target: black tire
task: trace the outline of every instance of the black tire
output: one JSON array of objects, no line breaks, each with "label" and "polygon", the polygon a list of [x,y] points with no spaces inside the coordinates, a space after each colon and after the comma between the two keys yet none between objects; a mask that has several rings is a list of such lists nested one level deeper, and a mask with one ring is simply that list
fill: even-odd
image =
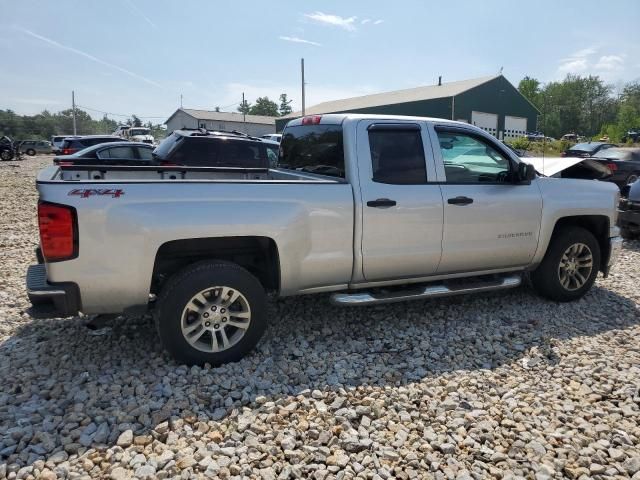
[{"label": "black tire", "polygon": [[36,151],[33,149],[27,149],[25,153],[29,156],[34,156],[36,155]]},{"label": "black tire", "polygon": [[0,159],[4,161],[10,161],[13,157],[13,155],[11,151],[5,149],[5,150],[0,151]]},{"label": "black tire", "polygon": [[620,230],[620,234],[624,239],[629,240],[634,240],[639,237],[640,237],[638,234],[634,232],[630,229],[626,227],[621,227]]},{"label": "black tire", "polygon": [[[561,302],[575,301],[585,295],[595,282],[600,266],[601,256],[600,247],[594,235],[584,228],[571,226],[562,228],[554,233],[544,258],[536,270],[531,273],[531,280],[533,287],[538,294],[548,299]],[[559,268],[563,256],[570,247],[579,244],[586,245],[591,252],[592,260],[591,270],[584,283],[581,287],[573,289],[566,288],[561,282]]]},{"label": "black tire", "polygon": [[[235,264],[222,261],[203,261],[188,266],[171,277],[163,288],[157,300],[154,315],[158,332],[162,345],[177,361],[191,365],[208,363],[215,367],[225,363],[238,361],[250,352],[261,338],[267,326],[266,295],[263,287],[257,278],[243,268]],[[194,296],[207,289],[221,286],[229,287],[240,293],[249,305],[250,319],[248,327],[237,343],[224,350],[216,352],[206,352],[192,346],[186,339],[182,329],[183,319],[183,312]],[[218,333],[211,332],[203,334],[208,338],[215,337],[218,345]],[[195,322],[204,322],[200,315],[196,315],[199,319]]]},{"label": "black tire", "polygon": [[638,180],[639,176],[637,173],[632,173],[627,177],[625,181],[625,185],[630,185],[636,181]]}]

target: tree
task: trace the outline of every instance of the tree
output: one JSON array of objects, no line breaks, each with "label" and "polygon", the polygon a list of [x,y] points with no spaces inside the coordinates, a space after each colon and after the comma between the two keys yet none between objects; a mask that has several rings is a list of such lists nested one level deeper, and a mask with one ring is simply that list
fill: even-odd
[{"label": "tree", "polygon": [[130,118],[131,122],[130,125],[134,127],[140,127],[142,126],[142,122],[141,119],[134,114],[133,116],[132,114],[131,120]]},{"label": "tree", "polygon": [[249,114],[251,110],[251,105],[247,100],[243,100],[240,104],[238,108],[237,107],[238,112],[245,114]]},{"label": "tree", "polygon": [[220,112],[220,107],[218,106],[216,106],[214,110],[216,111],[214,112]]},{"label": "tree", "polygon": [[280,98],[280,102],[279,111],[280,116],[284,116],[289,114],[292,112],[292,108],[290,105],[292,102],[292,100],[288,100],[287,95],[286,93],[282,93],[279,98]]},{"label": "tree", "polygon": [[519,92],[523,95],[532,103],[539,108],[540,83],[537,79],[527,76],[525,76],[519,83],[518,88]]},{"label": "tree", "polygon": [[258,97],[255,104],[251,108],[249,113],[253,115],[273,116],[276,117],[278,116],[278,105],[265,96],[266,97]]}]

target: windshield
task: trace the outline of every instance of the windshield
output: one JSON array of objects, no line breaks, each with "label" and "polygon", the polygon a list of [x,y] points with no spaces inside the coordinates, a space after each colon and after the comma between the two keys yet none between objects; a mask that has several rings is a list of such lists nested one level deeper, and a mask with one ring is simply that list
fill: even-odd
[{"label": "windshield", "polygon": [[579,143],[581,144],[577,144],[570,148],[570,150],[575,151],[581,151],[590,152],[595,150],[601,145],[597,143]]},{"label": "windshield", "polygon": [[301,125],[286,128],[283,134],[279,156],[278,167],[298,170],[306,172],[339,177],[345,177],[345,170],[343,144],[343,135],[341,125]]},{"label": "windshield", "polygon": [[130,129],[129,132],[130,136],[147,135],[151,134],[150,133],[150,130],[147,128],[133,128],[135,129]]}]

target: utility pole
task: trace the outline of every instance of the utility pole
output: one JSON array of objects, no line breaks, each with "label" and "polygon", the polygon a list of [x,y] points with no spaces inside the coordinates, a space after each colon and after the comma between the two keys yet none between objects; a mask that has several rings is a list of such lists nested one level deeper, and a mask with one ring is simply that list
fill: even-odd
[{"label": "utility pole", "polygon": [[302,103],[302,116],[306,115],[305,114],[305,84],[304,63],[304,58],[301,58],[301,79],[302,85],[301,83]]},{"label": "utility pole", "polygon": [[245,95],[243,91],[242,96],[242,101],[243,117],[243,126],[245,133],[247,133],[246,128],[246,110]]},{"label": "utility pole", "polygon": [[182,110],[183,106],[183,96],[184,95],[180,94],[180,107]]},{"label": "utility pole", "polygon": [[76,114],[75,97],[75,93],[76,92],[72,91],[72,106],[73,126],[73,135],[75,136],[77,135],[76,120]]}]

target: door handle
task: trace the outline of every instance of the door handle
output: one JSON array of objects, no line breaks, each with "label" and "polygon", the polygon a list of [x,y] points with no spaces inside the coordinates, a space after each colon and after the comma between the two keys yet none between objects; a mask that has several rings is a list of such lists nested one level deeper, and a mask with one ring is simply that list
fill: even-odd
[{"label": "door handle", "polygon": [[396,201],[394,200],[389,199],[385,198],[382,198],[367,202],[367,206],[372,207],[382,208],[387,207],[391,207],[396,205]]},{"label": "door handle", "polygon": [[468,205],[472,203],[473,203],[473,199],[465,196],[457,196],[459,197],[450,198],[447,200],[448,204],[457,205]]}]

